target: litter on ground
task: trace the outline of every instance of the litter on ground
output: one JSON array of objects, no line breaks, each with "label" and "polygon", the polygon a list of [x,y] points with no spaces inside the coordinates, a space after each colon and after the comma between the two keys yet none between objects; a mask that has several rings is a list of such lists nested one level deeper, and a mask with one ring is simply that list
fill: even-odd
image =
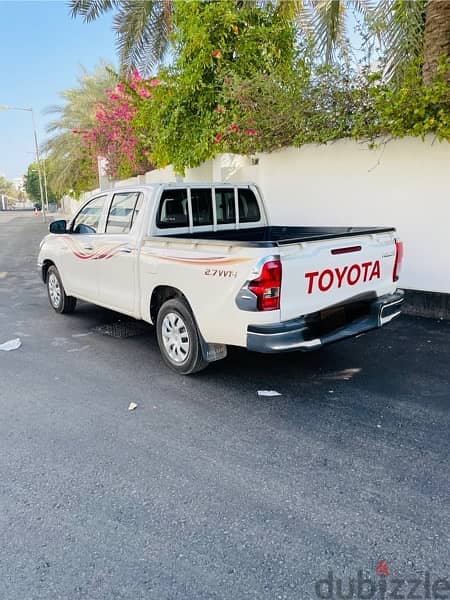
[{"label": "litter on ground", "polygon": [[0,351],[10,351],[18,349],[22,344],[20,338],[16,338],[11,340],[10,340],[1,344],[0,345]]}]

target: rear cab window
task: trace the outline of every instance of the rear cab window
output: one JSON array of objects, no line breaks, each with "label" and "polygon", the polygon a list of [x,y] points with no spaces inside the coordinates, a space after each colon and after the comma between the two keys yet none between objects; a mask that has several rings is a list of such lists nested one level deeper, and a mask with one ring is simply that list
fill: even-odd
[{"label": "rear cab window", "polygon": [[220,188],[216,187],[214,191],[215,193],[215,204],[217,225],[234,225],[236,222],[235,197],[235,188]]},{"label": "rear cab window", "polygon": [[261,216],[260,211],[257,200],[252,190],[245,188],[238,188],[239,223],[249,223],[258,222],[261,220]]},{"label": "rear cab window", "polygon": [[156,228],[166,230],[168,235],[171,231],[178,234],[199,231],[212,231],[233,228],[237,228],[241,225],[260,223],[262,218],[258,200],[251,188],[245,187],[225,185],[209,186],[202,185],[198,186],[193,185],[182,188],[172,188],[164,189],[159,200],[156,216]]},{"label": "rear cab window", "polygon": [[191,188],[191,201],[193,224],[194,227],[211,226],[213,225],[213,215],[212,192],[212,188]]},{"label": "rear cab window", "polygon": [[157,227],[161,229],[184,228],[189,227],[188,200],[187,191],[186,189],[168,189],[163,191],[160,200],[156,222]]}]

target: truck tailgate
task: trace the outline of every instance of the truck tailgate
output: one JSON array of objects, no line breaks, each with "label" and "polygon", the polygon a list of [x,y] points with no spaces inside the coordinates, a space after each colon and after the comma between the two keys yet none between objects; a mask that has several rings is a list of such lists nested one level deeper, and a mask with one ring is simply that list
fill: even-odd
[{"label": "truck tailgate", "polygon": [[299,244],[285,245],[280,251],[283,269],[281,295],[281,321],[288,320],[299,316],[318,312],[349,301],[379,296],[392,292],[396,288],[392,278],[395,259],[395,239],[394,232],[382,232],[340,237],[325,240],[307,241]]}]

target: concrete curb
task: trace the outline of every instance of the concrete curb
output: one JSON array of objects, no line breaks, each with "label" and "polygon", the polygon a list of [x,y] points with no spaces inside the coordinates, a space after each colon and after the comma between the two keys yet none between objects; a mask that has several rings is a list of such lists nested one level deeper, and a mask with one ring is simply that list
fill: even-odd
[{"label": "concrete curb", "polygon": [[405,300],[403,304],[403,313],[409,315],[440,319],[450,320],[450,294],[405,289]]}]

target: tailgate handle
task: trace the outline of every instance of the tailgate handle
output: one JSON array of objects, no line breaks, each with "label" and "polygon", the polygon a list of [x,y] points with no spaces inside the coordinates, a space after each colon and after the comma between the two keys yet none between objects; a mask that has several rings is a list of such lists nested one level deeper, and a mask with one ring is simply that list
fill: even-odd
[{"label": "tailgate handle", "polygon": [[353,246],[338,248],[332,249],[331,252],[332,255],[337,255],[361,251],[362,247],[359,245],[355,246]]}]

